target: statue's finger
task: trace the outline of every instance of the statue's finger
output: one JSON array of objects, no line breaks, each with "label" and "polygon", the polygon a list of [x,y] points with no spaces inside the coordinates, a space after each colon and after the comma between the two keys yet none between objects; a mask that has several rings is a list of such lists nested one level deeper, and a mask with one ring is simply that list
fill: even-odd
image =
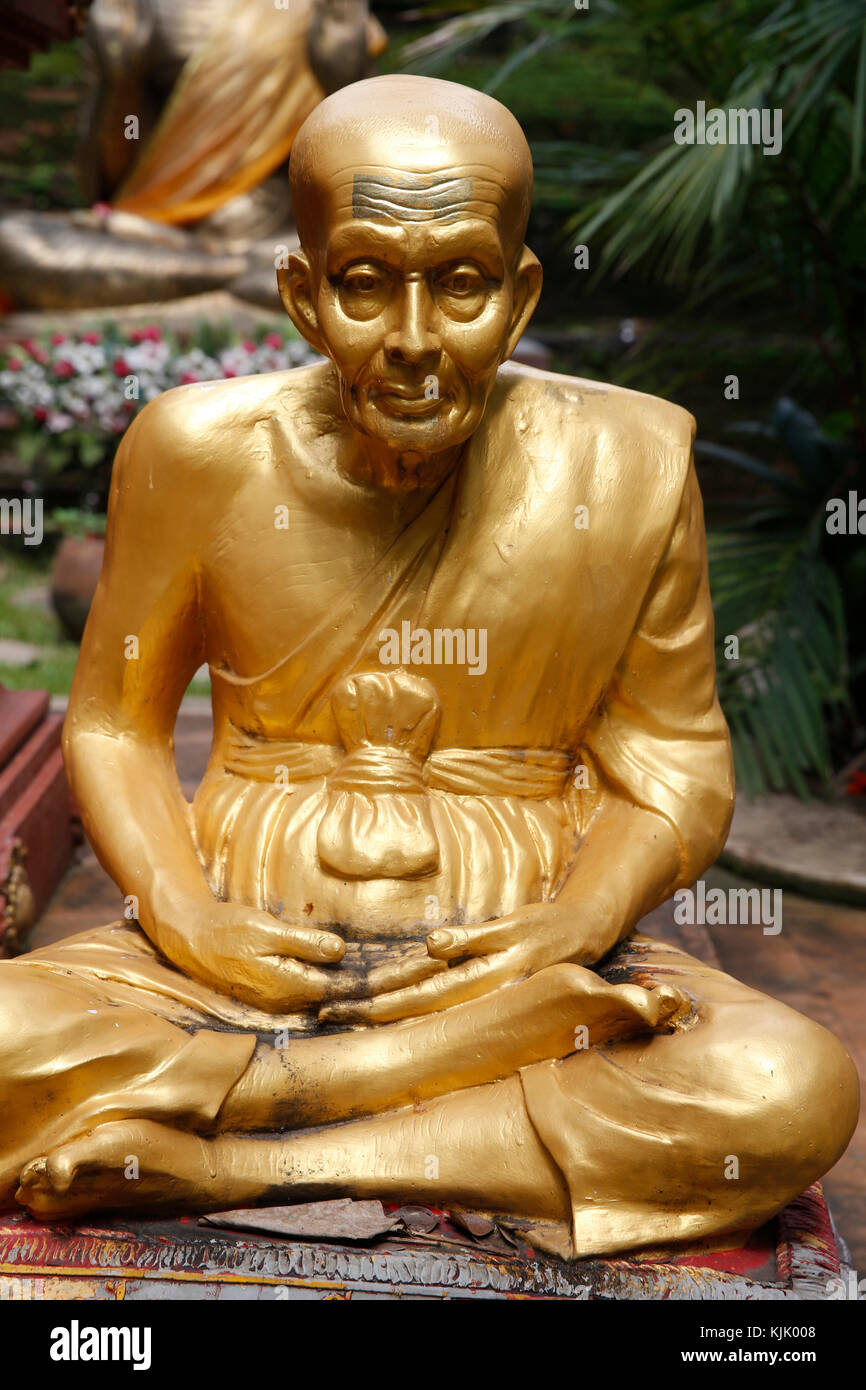
[{"label": "statue's finger", "polygon": [[315,927],[308,927],[298,924],[280,924],[275,929],[270,931],[271,940],[270,953],[309,962],[330,963],[341,960],[345,954],[345,943],[340,936]]},{"label": "statue's finger", "polygon": [[270,956],[261,958],[263,964],[273,972],[273,979],[285,982],[289,996],[296,997],[300,990],[307,1001],[318,1001],[324,998],[330,986],[332,978],[330,973],[316,968],[291,957],[281,956]]},{"label": "statue's finger", "polygon": [[318,1013],[321,1022],[389,1022],[439,1011],[480,996],[506,982],[507,975],[502,967],[495,967],[486,959],[474,959],[412,986],[368,1000],[342,1001],[324,1006]]},{"label": "statue's finger", "polygon": [[417,955],[376,967],[370,971],[364,992],[371,996],[389,993],[425,980],[435,974],[439,974],[448,970],[447,961],[432,958],[425,950]]},{"label": "statue's finger", "polygon": [[482,926],[437,928],[427,936],[427,950],[431,957],[438,960],[447,961],[460,958],[465,955],[473,955],[513,944],[507,932],[503,932],[501,923],[489,923]]},{"label": "statue's finger", "polygon": [[332,972],[326,997],[328,1001],[367,999],[379,994],[395,991],[424,979],[431,975],[448,969],[447,963],[433,960],[421,943],[408,948],[400,957],[371,968],[359,963],[348,964],[344,958],[339,970]]}]

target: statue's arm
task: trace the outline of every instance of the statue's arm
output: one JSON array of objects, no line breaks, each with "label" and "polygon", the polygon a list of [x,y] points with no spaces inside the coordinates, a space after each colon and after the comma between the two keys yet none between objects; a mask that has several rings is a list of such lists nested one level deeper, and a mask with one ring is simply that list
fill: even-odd
[{"label": "statue's arm", "polygon": [[184,691],[205,654],[199,549],[213,529],[212,509],[230,505],[231,493],[220,486],[220,463],[212,432],[184,429],[190,398],[171,391],[148,406],[126,433],[115,460],[110,501],[105,561],[84,637],[63,733],[67,772],[89,838],[101,864],[128,898],[145,933],[172,962],[223,992],[280,1012],[323,998],[328,975],[300,961],[333,962],[345,950],[341,939],[329,933],[281,922],[246,905],[218,902],[210,890],[196,850],[189,807],[180,788],[173,756],[173,726]]},{"label": "statue's arm", "polygon": [[733,771],[729,735],[716,693],[713,614],[709,589],[703,508],[694,465],[690,462],[675,526],[642,607],[641,616],[584,742],[591,786],[581,796],[585,834],[571,873],[556,900],[564,908],[597,900],[604,922],[582,959],[586,964],[598,959],[644,916],[680,886],[691,884],[715,860],[727,836],[734,800]]},{"label": "statue's arm", "polygon": [[116,456],[109,506],[105,559],[81,648],[64,729],[64,749],[68,776],[89,838],[102,865],[125,894],[136,898],[141,925],[161,945],[161,921],[171,919],[173,906],[202,897],[208,889],[192,838],[187,809],[174,766],[172,736],[175,717],[186,686],[202,658],[202,631],[199,623],[194,525],[180,524],[191,502],[181,481],[172,494],[166,486],[165,441],[159,401],[148,407],[126,433]]},{"label": "statue's arm", "polygon": [[733,807],[733,773],[728,732],[716,695],[712,611],[707,576],[706,542],[701,497],[691,462],[667,546],[650,584],[637,623],[591,726],[586,731],[581,757],[590,774],[590,788],[579,793],[580,843],[570,872],[553,901],[533,904],[481,926],[437,928],[428,939],[429,953],[452,968],[422,982],[339,1008],[346,1020],[384,1021],[440,1009],[487,992],[560,962],[593,965],[677,887],[693,882],[717,855],[725,840]]}]

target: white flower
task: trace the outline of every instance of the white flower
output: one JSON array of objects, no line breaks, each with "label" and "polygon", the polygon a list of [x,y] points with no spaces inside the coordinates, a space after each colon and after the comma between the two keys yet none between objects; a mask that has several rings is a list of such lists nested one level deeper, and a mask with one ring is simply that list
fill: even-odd
[{"label": "white flower", "polygon": [[72,428],[75,422],[72,416],[62,411],[50,410],[45,423],[48,430],[53,433],[60,433]]}]

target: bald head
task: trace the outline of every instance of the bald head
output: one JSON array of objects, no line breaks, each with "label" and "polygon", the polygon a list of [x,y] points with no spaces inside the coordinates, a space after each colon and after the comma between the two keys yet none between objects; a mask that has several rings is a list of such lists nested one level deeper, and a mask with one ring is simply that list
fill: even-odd
[{"label": "bald head", "polygon": [[528,145],[519,124],[506,108],[489,96],[457,84],[419,76],[391,75],[358,82],[326,98],[303,124],[293,147],[290,169],[293,205],[302,246],[308,254],[317,254],[332,206],[351,207],[352,218],[384,223],[432,222],[444,225],[465,216],[481,216],[495,221],[509,260],[520,254],[532,199],[532,164]]},{"label": "bald head", "polygon": [[456,84],[400,74],[359,82],[326,98],[300,129],[291,157],[293,207],[302,246],[276,274],[283,302],[298,330],[337,367],[342,410],[357,439],[395,460],[414,477],[420,460],[447,459],[478,428],[500,364],[510,356],[534,309],[541,287],[541,266],[523,242],[531,199],[533,167],[525,138],[513,116],[494,99]]}]

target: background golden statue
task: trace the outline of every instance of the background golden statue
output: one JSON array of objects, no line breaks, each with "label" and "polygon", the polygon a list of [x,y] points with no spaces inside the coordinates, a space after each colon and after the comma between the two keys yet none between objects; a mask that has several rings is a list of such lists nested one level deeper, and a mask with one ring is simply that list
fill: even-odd
[{"label": "background golden statue", "polygon": [[326,93],[363,77],[388,40],[362,0],[177,0],[95,0],[83,40],[93,79],[83,115],[80,157],[82,189],[97,209],[78,214],[14,213],[0,225],[0,281],[18,307],[63,308],[115,305],[165,299],[228,284],[241,297],[274,304],[275,243],[295,243],[285,165],[298,127]]}]

